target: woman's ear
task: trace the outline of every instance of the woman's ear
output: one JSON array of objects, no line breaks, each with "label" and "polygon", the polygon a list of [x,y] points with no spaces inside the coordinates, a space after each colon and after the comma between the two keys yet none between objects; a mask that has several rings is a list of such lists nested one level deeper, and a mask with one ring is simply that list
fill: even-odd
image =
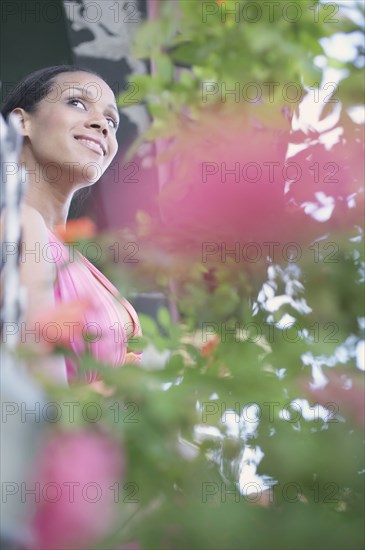
[{"label": "woman's ear", "polygon": [[28,136],[30,118],[29,115],[24,109],[20,108],[15,108],[11,113],[11,115],[16,117],[20,125],[20,130],[23,136]]}]

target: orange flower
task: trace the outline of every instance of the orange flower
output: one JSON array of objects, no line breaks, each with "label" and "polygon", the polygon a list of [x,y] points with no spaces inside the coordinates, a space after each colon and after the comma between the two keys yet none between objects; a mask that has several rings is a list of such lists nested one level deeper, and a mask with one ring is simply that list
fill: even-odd
[{"label": "orange flower", "polygon": [[209,341],[202,346],[201,351],[201,355],[204,357],[209,357],[213,352],[220,342],[220,340],[219,336],[215,335],[209,340]]},{"label": "orange flower", "polygon": [[91,219],[87,217],[82,217],[77,219],[68,221],[65,228],[60,226],[56,229],[56,233],[59,238],[65,242],[73,242],[82,239],[88,239],[96,235],[97,231],[97,227]]},{"label": "orange flower", "polygon": [[140,364],[141,360],[141,356],[133,352],[128,352],[125,357],[125,363],[128,364]]}]

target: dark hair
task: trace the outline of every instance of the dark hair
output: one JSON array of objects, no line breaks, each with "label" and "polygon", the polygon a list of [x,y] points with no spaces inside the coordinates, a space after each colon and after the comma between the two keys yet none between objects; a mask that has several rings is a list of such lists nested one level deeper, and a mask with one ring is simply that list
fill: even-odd
[{"label": "dark hair", "polygon": [[60,73],[71,72],[86,72],[95,75],[104,80],[98,73],[91,69],[74,65],[58,65],[37,70],[28,75],[18,82],[14,88],[5,99],[1,109],[2,116],[7,119],[9,115],[15,108],[19,107],[30,113],[36,111],[37,105],[49,92],[53,86],[55,77]]}]

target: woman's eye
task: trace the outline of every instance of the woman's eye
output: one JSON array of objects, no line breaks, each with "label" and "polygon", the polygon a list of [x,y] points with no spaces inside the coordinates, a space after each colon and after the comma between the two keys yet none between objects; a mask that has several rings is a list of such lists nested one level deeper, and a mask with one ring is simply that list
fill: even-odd
[{"label": "woman's eye", "polygon": [[117,129],[118,124],[117,123],[114,119],[110,118],[108,120],[109,124],[110,122],[112,123],[112,127],[115,129]]},{"label": "woman's eye", "polygon": [[71,98],[68,102],[68,104],[72,104],[77,103],[81,104],[86,111],[86,109],[84,103],[80,100],[76,98]]},{"label": "woman's eye", "polygon": [[[70,104],[81,104],[84,109],[85,111],[86,109],[85,105],[80,99],[76,98],[70,98],[67,103]],[[115,129],[117,129],[118,125],[118,122],[112,118],[107,118],[109,125],[111,122],[111,126]]]}]

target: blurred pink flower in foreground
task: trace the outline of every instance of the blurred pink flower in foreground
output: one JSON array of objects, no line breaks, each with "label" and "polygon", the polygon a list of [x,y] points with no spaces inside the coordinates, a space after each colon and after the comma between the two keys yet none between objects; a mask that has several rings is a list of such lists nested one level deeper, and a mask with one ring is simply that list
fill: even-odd
[{"label": "blurred pink flower in foreground", "polygon": [[196,128],[190,129],[199,135],[199,139],[189,133],[176,136],[180,147],[175,155],[171,152],[174,174],[163,189],[161,195],[161,206],[166,219],[173,227],[177,226],[190,228],[190,232],[206,232],[208,237],[215,241],[218,237],[248,240],[264,239],[275,234],[280,235],[287,230],[283,221],[285,179],[283,175],[285,161],[283,148],[281,143],[284,139],[280,130],[269,129],[260,131],[244,126],[244,122],[237,128],[236,122],[227,117],[217,129],[213,124],[217,121],[208,117],[200,121]]},{"label": "blurred pink flower in foreground", "polygon": [[56,346],[71,347],[71,342],[76,341],[83,338],[83,331],[85,324],[84,312],[91,309],[95,306],[90,298],[82,298],[69,302],[59,303],[44,309],[40,312],[35,321],[39,323],[40,329],[40,342],[42,351],[47,352],[51,352]]},{"label": "blurred pink flower in foreground", "polygon": [[34,550],[71,550],[84,549],[107,534],[116,518],[118,507],[115,497],[118,485],[125,472],[124,458],[117,443],[106,436],[86,431],[72,433],[64,433],[55,435],[46,443],[33,479],[40,484],[40,501],[36,506],[32,527],[34,532]]},{"label": "blurred pink flower in foreground", "polygon": [[[223,103],[218,106],[206,108],[190,116],[182,116],[171,131],[171,135],[155,160],[162,173],[161,189],[158,198],[163,222],[158,221],[160,215],[151,214],[153,228],[170,239],[174,251],[190,251],[194,245],[201,249],[203,244],[210,245],[209,260],[220,261],[224,251],[238,250],[252,264],[251,257],[257,255],[265,260],[266,242],[277,246],[293,242],[304,248],[318,238],[318,232],[352,228],[354,224],[362,224],[362,210],[361,171],[363,167],[364,148],[359,132],[354,132],[351,126],[345,128],[340,140],[328,150],[319,140],[320,134],[310,138],[302,132],[292,133],[290,118],[275,105],[230,105]],[[246,255],[244,245],[249,243],[254,244]],[[331,208],[321,208],[321,201],[331,204]],[[155,243],[155,234],[150,234],[151,243]],[[145,225],[144,229],[147,236],[149,227]]]}]

